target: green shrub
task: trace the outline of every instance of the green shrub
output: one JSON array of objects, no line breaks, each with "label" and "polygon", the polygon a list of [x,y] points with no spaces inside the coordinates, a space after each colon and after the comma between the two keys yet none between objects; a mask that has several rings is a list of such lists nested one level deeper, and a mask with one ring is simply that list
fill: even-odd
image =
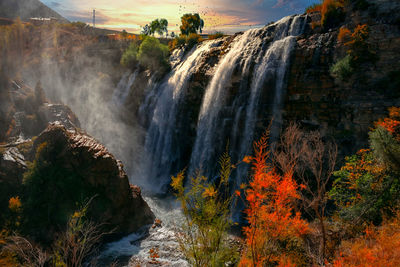
[{"label": "green shrub", "polygon": [[161,44],[157,38],[151,37],[146,37],[141,44],[138,51],[137,58],[139,62],[142,66],[146,67],[151,70],[155,71],[159,71],[163,72],[167,70],[169,66],[168,61],[169,51],[168,46]]},{"label": "green shrub", "polygon": [[330,71],[331,75],[343,81],[348,80],[346,79],[350,78],[354,71],[353,67],[352,66],[352,56],[348,55],[347,56],[341,59],[334,64],[330,69]]},{"label": "green shrub", "polygon": [[178,237],[181,250],[189,262],[194,266],[226,266],[226,262],[231,262],[232,267],[238,261],[239,257],[237,250],[227,242],[227,237],[228,231],[232,225],[230,218],[230,208],[232,204],[233,198],[229,193],[229,178],[232,168],[232,164],[229,156],[226,151],[220,159],[221,170],[219,182],[215,184],[207,182],[207,178],[199,174],[191,178],[189,187],[183,187],[184,176],[184,172],[179,173],[176,177],[172,177],[171,187],[176,191],[177,198],[181,205],[185,221],[181,226]]},{"label": "green shrub", "polygon": [[139,48],[137,42],[132,42],[128,48],[126,49],[121,58],[121,61],[120,61],[122,65],[129,68],[133,68],[138,62],[137,56]]}]

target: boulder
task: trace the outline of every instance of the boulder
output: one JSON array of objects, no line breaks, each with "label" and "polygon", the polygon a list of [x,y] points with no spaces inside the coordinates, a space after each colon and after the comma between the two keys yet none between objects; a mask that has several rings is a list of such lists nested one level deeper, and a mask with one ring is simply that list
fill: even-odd
[{"label": "boulder", "polygon": [[[43,178],[47,182],[43,185],[49,187],[42,192],[50,191],[55,197],[54,202],[59,204],[58,209],[70,214],[75,211],[67,208],[74,207],[76,201],[80,200],[93,198],[89,205],[88,216],[94,221],[105,224],[107,228],[114,229],[114,233],[119,236],[134,232],[144,225],[153,223],[154,215],[142,197],[140,188],[129,184],[128,178],[121,162],[114,157],[105,147],[92,137],[76,129],[68,129],[59,123],[52,123],[35,139],[29,159],[40,168],[38,172],[31,174],[31,178],[38,173],[42,176],[48,173],[49,177]],[[59,191],[53,193],[52,188]],[[66,188],[59,188],[60,184]],[[60,179],[66,181],[54,181]]]}]

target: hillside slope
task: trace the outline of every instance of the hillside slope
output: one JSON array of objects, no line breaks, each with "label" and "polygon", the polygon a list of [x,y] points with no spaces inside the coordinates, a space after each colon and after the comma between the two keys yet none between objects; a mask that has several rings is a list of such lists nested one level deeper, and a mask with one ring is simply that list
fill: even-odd
[{"label": "hillside slope", "polygon": [[56,18],[61,22],[65,23],[69,22],[68,20],[50,8],[48,7],[38,0],[0,0],[0,17],[8,18],[13,19],[19,17],[24,21],[28,20],[33,17],[52,17]]}]

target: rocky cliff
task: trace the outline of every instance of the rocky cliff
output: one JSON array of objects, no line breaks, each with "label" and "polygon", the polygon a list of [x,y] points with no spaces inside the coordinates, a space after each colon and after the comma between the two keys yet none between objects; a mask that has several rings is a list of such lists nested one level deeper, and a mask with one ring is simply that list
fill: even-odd
[{"label": "rocky cliff", "polygon": [[[358,149],[366,146],[368,138],[368,131],[373,126],[373,122],[386,116],[388,107],[400,105],[400,37],[400,17],[395,10],[399,10],[400,3],[395,1],[369,1],[369,6],[363,10],[353,9],[347,10],[347,15],[344,21],[336,27],[323,32],[309,28],[306,33],[298,38],[290,70],[284,109],[286,121],[294,120],[299,121],[312,128],[320,129],[327,135],[333,136],[344,154],[354,153]],[[354,73],[348,80],[342,81],[332,76],[329,71],[331,66],[346,55],[347,51],[346,46],[338,40],[338,36],[340,28],[352,29],[361,24],[369,25],[369,37],[365,42],[377,57],[373,60],[364,62],[356,66]],[[318,13],[310,16],[310,24],[319,19]]]}]

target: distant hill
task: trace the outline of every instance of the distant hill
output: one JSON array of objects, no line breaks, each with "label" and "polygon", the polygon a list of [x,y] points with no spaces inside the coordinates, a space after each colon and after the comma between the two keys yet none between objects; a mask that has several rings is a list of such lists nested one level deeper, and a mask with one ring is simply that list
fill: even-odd
[{"label": "distant hill", "polygon": [[42,17],[46,18],[51,17],[57,18],[60,22],[64,23],[68,23],[69,21],[53,10],[38,0],[0,0],[0,17],[6,18],[13,19],[20,17],[22,21],[26,21],[33,17]]}]

